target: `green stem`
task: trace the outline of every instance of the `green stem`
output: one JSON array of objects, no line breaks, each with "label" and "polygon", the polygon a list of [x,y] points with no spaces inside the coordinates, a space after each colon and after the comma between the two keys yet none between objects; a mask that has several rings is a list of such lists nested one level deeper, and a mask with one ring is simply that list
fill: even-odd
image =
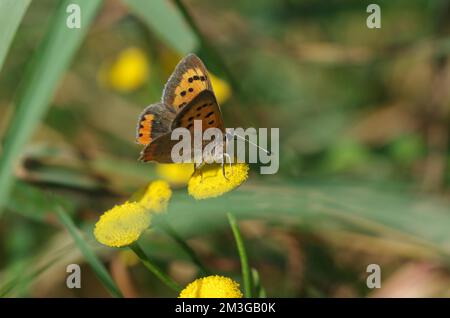
[{"label": "green stem", "polygon": [[150,261],[145,253],[138,244],[137,242],[129,246],[132,251],[137,255],[147,269],[153,273],[156,276],[167,286],[177,292],[180,292],[181,290],[180,286],[169,276],[166,274],[157,266]]},{"label": "green stem", "polygon": [[202,275],[205,276],[210,274],[210,271],[205,267],[200,259],[193,249],[188,245],[182,237],[178,235],[178,233],[174,230],[172,226],[166,222],[165,221],[162,225],[161,223],[161,227],[165,232],[165,233],[173,239],[185,252],[190,258],[193,263],[197,265],[197,266],[200,270]]},{"label": "green stem", "polygon": [[235,239],[240,258],[241,263],[242,273],[244,284],[244,293],[246,298],[250,298],[253,297],[252,292],[252,279],[250,269],[246,252],[242,237],[240,232],[239,227],[235,218],[231,213],[227,213],[228,219]]}]

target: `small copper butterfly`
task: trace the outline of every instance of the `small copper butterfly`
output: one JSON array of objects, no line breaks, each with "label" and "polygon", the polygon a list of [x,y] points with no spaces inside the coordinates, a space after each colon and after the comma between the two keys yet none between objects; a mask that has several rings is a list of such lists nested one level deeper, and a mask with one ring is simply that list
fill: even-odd
[{"label": "small copper butterfly", "polygon": [[171,152],[172,147],[177,141],[171,141],[171,133],[175,128],[183,127],[193,132],[194,126],[194,120],[202,120],[202,131],[212,127],[220,129],[224,134],[225,130],[221,112],[215,96],[208,72],[202,61],[194,54],[189,54],[180,61],[165,86],[162,95],[162,99],[160,103],[153,104],[145,108],[139,118],[137,127],[136,138],[137,143],[145,146],[140,155],[140,160],[145,162],[149,161],[153,161],[161,163],[172,163]]}]

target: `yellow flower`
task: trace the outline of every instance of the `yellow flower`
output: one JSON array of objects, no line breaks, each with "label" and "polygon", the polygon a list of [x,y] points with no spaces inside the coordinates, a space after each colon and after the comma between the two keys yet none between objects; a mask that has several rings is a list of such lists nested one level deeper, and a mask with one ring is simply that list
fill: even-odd
[{"label": "yellow flower", "polygon": [[229,98],[231,95],[231,88],[229,84],[225,81],[214,75],[214,74],[210,73],[209,75],[213,89],[219,104],[225,103]]},{"label": "yellow flower", "polygon": [[169,199],[171,198],[172,192],[167,182],[162,180],[158,180],[150,183],[147,188],[143,195],[139,201],[145,208],[154,212],[162,212],[166,210]]},{"label": "yellow flower", "polygon": [[205,199],[219,196],[234,189],[243,183],[247,179],[249,167],[247,163],[235,163],[230,167],[227,163],[225,166],[225,171],[226,179],[223,175],[221,164],[209,164],[205,165],[196,171],[189,181],[188,186],[188,193],[196,199]]},{"label": "yellow flower", "polygon": [[102,244],[112,247],[120,247],[129,245],[137,240],[144,231],[150,226],[152,212],[161,212],[166,210],[168,202],[172,194],[172,192],[167,182],[158,180],[151,183],[140,193],[134,194],[130,200],[121,205],[116,206],[103,214],[95,225],[94,234],[95,238]]},{"label": "yellow flower", "polygon": [[117,58],[108,69],[105,75],[105,71],[100,75],[107,78],[102,79],[110,86],[120,92],[130,92],[140,87],[147,81],[149,74],[149,61],[144,51],[135,47],[131,47],[120,52]]},{"label": "yellow flower", "polygon": [[156,167],[156,172],[159,176],[167,181],[171,184],[175,186],[181,186],[187,184],[194,171],[194,164],[190,163],[175,163],[173,164],[158,164]]},{"label": "yellow flower", "polygon": [[243,295],[239,288],[239,284],[231,279],[226,277],[214,275],[198,279],[188,285],[185,289],[180,292],[179,298],[242,298]]},{"label": "yellow flower", "polygon": [[142,204],[134,202],[128,202],[114,207],[103,214],[95,225],[94,234],[95,238],[101,243],[107,246],[114,247],[120,247],[129,245],[137,240],[144,231],[149,227],[151,220],[151,215]]}]

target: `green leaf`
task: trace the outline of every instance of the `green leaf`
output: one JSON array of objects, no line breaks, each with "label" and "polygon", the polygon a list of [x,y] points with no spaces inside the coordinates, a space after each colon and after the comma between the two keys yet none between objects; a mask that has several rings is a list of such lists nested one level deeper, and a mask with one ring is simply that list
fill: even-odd
[{"label": "green leaf", "polygon": [[[4,137],[4,145],[0,163],[0,214],[10,194],[14,180],[13,175],[14,165],[21,153],[23,148],[46,112],[60,79],[68,67],[77,49],[80,45],[101,3],[101,0],[84,1],[80,0],[66,0],[61,1],[47,34],[32,59],[30,66],[26,71],[23,82],[17,94],[16,108]],[[66,8],[70,3],[79,4],[82,14],[82,25],[80,29],[69,29],[66,25]]]},{"label": "green leaf", "polygon": [[127,4],[132,12],[138,16],[164,41],[177,52],[181,54],[186,54],[192,52],[197,48],[198,42],[196,35],[191,30],[184,20],[183,17],[174,5],[170,1],[164,0],[154,0],[150,1],[134,0],[123,0],[123,2]]},{"label": "green leaf", "polygon": [[382,237],[396,241],[413,244],[427,252],[450,262],[450,216],[447,203],[435,198],[409,192],[400,187],[384,184],[374,185],[331,180],[323,181],[306,180],[300,183],[272,182],[270,186],[259,184],[247,184],[232,192],[217,198],[197,201],[183,193],[175,193],[169,206],[169,213],[164,217],[184,236],[205,234],[225,227],[223,216],[229,212],[241,219],[261,219],[273,222],[288,222],[290,226],[296,226],[309,231],[318,231],[332,229],[343,229],[347,231]]},{"label": "green leaf", "polygon": [[69,232],[78,247],[100,280],[110,293],[115,297],[123,297],[122,294],[116,285],[106,269],[102,263],[88,245],[88,244],[81,235],[69,216],[65,212],[62,208],[58,208],[56,213],[60,221],[66,228]]},{"label": "green leaf", "polygon": [[17,29],[23,16],[27,9],[29,5],[31,0],[2,0],[0,3],[0,64],[0,71],[2,67],[8,51]]}]

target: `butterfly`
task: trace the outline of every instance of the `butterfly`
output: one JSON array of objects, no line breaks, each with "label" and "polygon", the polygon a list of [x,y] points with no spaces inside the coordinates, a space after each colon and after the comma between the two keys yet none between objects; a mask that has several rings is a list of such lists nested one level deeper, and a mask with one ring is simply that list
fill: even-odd
[{"label": "butterfly", "polygon": [[171,134],[174,129],[181,127],[188,129],[193,135],[194,125],[194,120],[202,120],[202,132],[209,128],[218,128],[225,134],[224,124],[220,108],[216,99],[207,69],[201,60],[194,54],[189,54],[181,60],[168,80],[163,90],[161,102],[147,106],[139,117],[136,132],[136,142],[145,146],[140,155],[139,160],[146,162],[151,161],[162,163],[172,163],[171,153],[172,147],[179,141],[171,139]]}]

